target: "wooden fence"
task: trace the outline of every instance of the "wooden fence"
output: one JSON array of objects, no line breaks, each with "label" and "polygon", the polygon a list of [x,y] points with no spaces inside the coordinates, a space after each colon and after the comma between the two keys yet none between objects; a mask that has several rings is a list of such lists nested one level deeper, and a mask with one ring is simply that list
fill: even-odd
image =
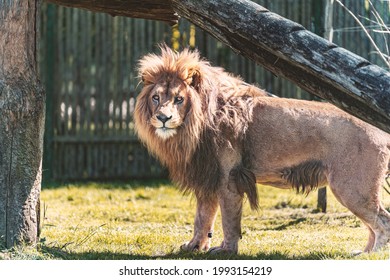
[{"label": "wooden fence", "polygon": [[[288,81],[277,77],[250,61],[234,53],[221,43],[182,19],[177,27],[171,28],[163,23],[144,20],[118,17],[50,5],[43,5],[40,72],[47,94],[47,109],[44,166],[44,178],[62,181],[73,180],[148,178],[166,176],[166,173],[138,142],[135,136],[132,118],[136,97],[139,91],[136,69],[137,60],[144,54],[155,51],[157,43],[164,42],[176,48],[187,46],[197,47],[201,53],[216,65],[222,66],[232,72],[240,75],[248,82],[257,84],[276,95],[287,97],[313,99],[310,95]],[[323,34],[323,1],[313,0],[264,0],[258,2],[274,12],[300,23],[308,29]],[[335,4],[334,21],[334,42],[378,64],[381,62],[364,34],[353,19],[339,6]],[[372,18],[365,0],[351,0],[343,2],[356,14]],[[390,21],[390,2],[373,1],[386,23]],[[379,44],[385,49],[388,44],[381,33],[372,33]]]}]

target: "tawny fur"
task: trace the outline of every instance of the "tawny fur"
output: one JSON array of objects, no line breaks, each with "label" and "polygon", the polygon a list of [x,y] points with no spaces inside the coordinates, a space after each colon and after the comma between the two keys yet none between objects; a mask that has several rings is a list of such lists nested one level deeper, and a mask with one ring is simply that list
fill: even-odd
[{"label": "tawny fur", "polygon": [[185,192],[193,191],[197,199],[197,211],[195,221],[194,236],[191,241],[181,247],[186,250],[206,250],[210,247],[209,233],[213,228],[218,204],[221,208],[224,240],[221,245],[213,249],[214,252],[224,251],[237,252],[241,231],[242,200],[246,193],[252,208],[258,208],[256,182],[284,188],[292,187],[301,192],[307,193],[327,182],[338,200],[355,214],[367,225],[370,235],[365,251],[378,250],[390,241],[390,214],[384,209],[379,200],[380,187],[388,170],[390,158],[390,135],[326,103],[268,97],[269,93],[250,85],[201,59],[198,53],[187,50],[177,53],[166,47],[161,47],[161,55],[147,55],[139,61],[139,72],[145,85],[137,99],[134,117],[137,133],[150,152],[169,168],[171,177]]}]

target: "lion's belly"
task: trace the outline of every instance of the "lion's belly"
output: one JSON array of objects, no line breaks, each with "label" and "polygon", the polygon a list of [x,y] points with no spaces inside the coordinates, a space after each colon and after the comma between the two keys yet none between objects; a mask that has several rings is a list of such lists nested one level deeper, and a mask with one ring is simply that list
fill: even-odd
[{"label": "lion's belly", "polygon": [[[251,147],[249,155],[246,158],[251,169],[255,175],[258,183],[286,189],[292,186],[297,187],[301,184],[316,185],[326,184],[327,168],[334,160],[331,155],[335,145],[340,145],[344,146],[346,144],[343,140],[339,141],[340,135],[335,134],[331,125],[338,121],[329,117],[326,110],[321,111],[317,103],[313,103],[288,101],[294,104],[280,104],[277,106],[262,106],[255,108],[253,127],[249,127],[245,147]],[[316,112],[311,108],[307,106],[310,104],[317,104]],[[291,107],[285,108],[288,105]]]},{"label": "lion's belly", "polygon": [[290,184],[285,180],[276,174],[261,174],[256,176],[256,183],[264,185],[266,185],[282,189],[289,189],[291,188],[291,184]]}]

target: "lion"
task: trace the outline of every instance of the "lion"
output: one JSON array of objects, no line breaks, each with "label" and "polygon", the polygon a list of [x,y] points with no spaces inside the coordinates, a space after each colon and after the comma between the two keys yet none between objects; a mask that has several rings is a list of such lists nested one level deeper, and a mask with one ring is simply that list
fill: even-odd
[{"label": "lion", "polygon": [[[217,253],[237,253],[241,232],[241,221],[243,202],[246,195],[252,209],[258,209],[257,183],[283,188],[292,188],[303,194],[325,185],[329,185],[337,200],[359,218],[368,227],[369,237],[364,252],[375,251],[387,245],[390,239],[390,213],[381,205],[379,192],[385,176],[389,174],[390,148],[390,135],[328,103],[272,97],[269,93],[255,86],[247,84],[240,78],[228,73],[222,68],[215,67],[201,57],[198,51],[186,49],[178,53],[166,46],[161,46],[161,55],[149,54],[140,59],[138,67],[143,87],[137,99],[134,115],[136,133],[151,154],[158,158],[169,171],[171,179],[185,192],[192,192],[197,200],[193,239],[181,246],[182,250],[191,251],[196,250]],[[219,206],[221,210],[223,234],[223,242],[219,246],[210,248],[213,228]]]}]

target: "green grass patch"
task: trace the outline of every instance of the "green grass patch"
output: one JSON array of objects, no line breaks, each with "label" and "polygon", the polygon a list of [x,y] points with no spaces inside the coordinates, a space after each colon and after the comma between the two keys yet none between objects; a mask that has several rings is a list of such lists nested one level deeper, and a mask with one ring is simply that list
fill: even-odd
[{"label": "green grass patch", "polygon": [[[260,211],[251,211],[247,202],[244,207],[242,223],[243,238],[239,245],[239,254],[234,256],[212,255],[205,253],[184,253],[179,250],[180,245],[192,238],[196,200],[190,196],[184,196],[168,182],[133,182],[126,184],[93,183],[71,184],[44,188],[41,195],[42,207],[42,222],[41,239],[35,248],[27,246],[0,251],[0,259],[171,259],[359,259],[389,259],[389,250],[352,257],[351,252],[357,249],[363,249],[367,241],[367,230],[358,219],[338,203],[328,191],[328,212],[325,214],[316,212],[316,191],[308,196],[298,195],[290,190],[281,190],[264,186],[258,186],[260,198]],[[218,245],[222,240],[221,218],[218,214],[212,245]],[[382,194],[384,203],[388,208],[390,204],[390,195]]]}]

